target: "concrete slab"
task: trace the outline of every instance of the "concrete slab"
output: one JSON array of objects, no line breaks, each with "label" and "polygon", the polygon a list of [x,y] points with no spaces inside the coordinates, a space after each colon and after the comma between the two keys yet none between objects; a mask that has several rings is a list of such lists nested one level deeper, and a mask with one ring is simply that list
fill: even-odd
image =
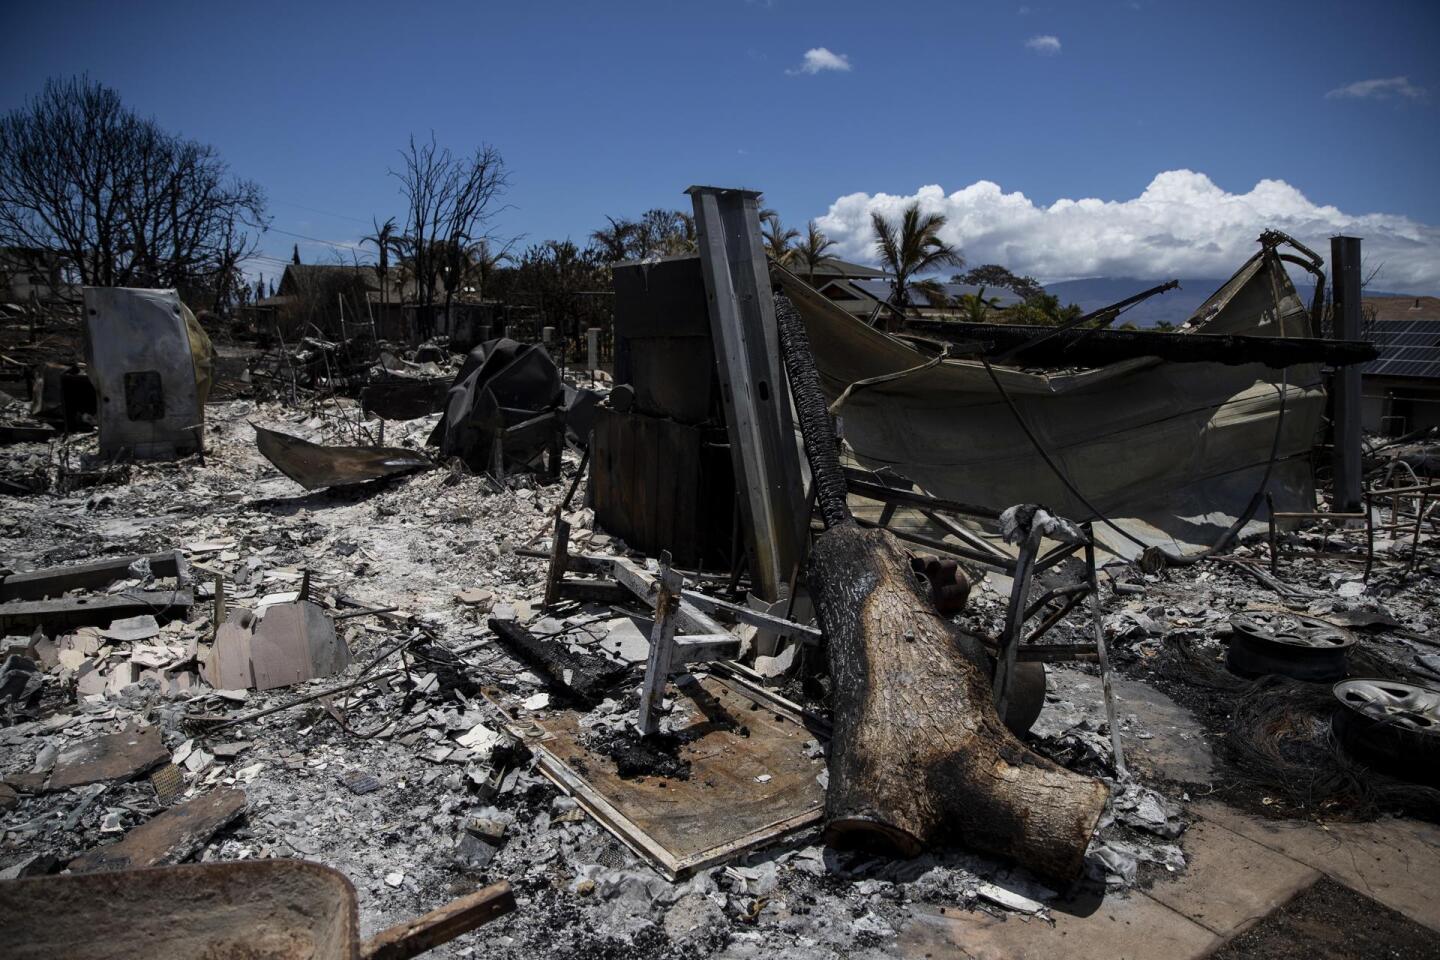
[{"label": "concrete slab", "polygon": [[[1117,721],[1128,763],[1142,774],[1183,783],[1209,784],[1213,779],[1213,754],[1191,712],[1155,688],[1141,682],[1117,677],[1113,686],[1116,702]],[[1035,736],[1054,736],[1086,718],[1097,724],[1105,722],[1100,679],[1066,664],[1047,665],[1048,688],[1059,700],[1046,703],[1031,731]]]},{"label": "concrete slab", "polygon": [[1303,821],[1265,820],[1211,801],[1191,805],[1192,813],[1320,871],[1359,892],[1432,929],[1440,931],[1440,900],[1434,893],[1440,886],[1440,828],[1427,823],[1389,818],[1372,823],[1333,823],[1322,825]]},{"label": "concrete slab", "polygon": [[1142,773],[1183,783],[1210,783],[1213,778],[1213,755],[1201,732],[1201,728],[1191,712],[1151,685],[1118,677],[1113,686],[1116,703],[1117,720],[1128,761]]},{"label": "concrete slab", "polygon": [[1183,842],[1189,862],[1184,875],[1158,882],[1147,895],[1226,938],[1243,931],[1319,879],[1321,872],[1219,825],[1202,820],[1194,823],[1186,832]]},{"label": "concrete slab", "polygon": [[1041,920],[1014,917],[998,919],[977,911],[916,905],[914,913],[899,935],[895,950],[898,955],[911,958],[964,956],[970,960],[1093,960],[1148,960],[1159,957],[1175,960],[1204,957],[1222,942],[1213,932],[1143,894],[1133,894],[1127,898],[1107,898],[1090,916],[1077,916],[1056,912],[1054,926]]}]

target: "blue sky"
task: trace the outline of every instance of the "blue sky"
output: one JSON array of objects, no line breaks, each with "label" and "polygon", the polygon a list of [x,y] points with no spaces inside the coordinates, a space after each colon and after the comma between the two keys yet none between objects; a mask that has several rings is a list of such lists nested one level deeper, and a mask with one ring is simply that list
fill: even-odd
[{"label": "blue sky", "polygon": [[[1313,239],[1361,223],[1397,267],[1392,288],[1440,289],[1440,65],[1440,3],[1270,3],[1062,2],[917,4],[730,0],[708,3],[56,3],[12,5],[0,46],[0,110],[17,106],[50,76],[88,72],[168,128],[216,145],[235,171],[267,189],[275,230],[265,238],[266,253],[284,259],[296,241],[305,260],[328,259],[331,247],[288,234],[350,244],[371,220],[402,212],[396,182],[386,175],[411,132],[466,150],[483,141],[500,148],[513,174],[508,209],[494,226],[501,235],[582,240],[609,215],[634,215],[652,206],[685,206],[684,187],[702,182],[759,188],[789,222],[820,216],[853,256],[864,254],[862,212],[937,184],[929,200],[967,224],[955,238],[974,260],[1008,257],[1014,265],[1053,276],[1143,268],[1158,250],[1204,246],[1197,230],[1243,234],[1273,214]],[[1145,200],[1146,215],[1122,230],[1073,212],[1064,229],[1107,249],[1101,260],[1056,245],[1057,218],[1043,214],[1062,197],[1130,204],[1166,171],[1203,174],[1203,182],[1171,178]],[[1249,218],[1207,215],[1238,196]],[[1283,181],[1296,195],[1251,192],[1266,180]],[[1216,241],[1215,265],[1239,249],[1229,236]],[[986,196],[953,196],[980,181],[999,187]],[[1187,253],[1173,265],[1210,269],[1212,261]],[[995,223],[1012,209],[1038,229]]]}]

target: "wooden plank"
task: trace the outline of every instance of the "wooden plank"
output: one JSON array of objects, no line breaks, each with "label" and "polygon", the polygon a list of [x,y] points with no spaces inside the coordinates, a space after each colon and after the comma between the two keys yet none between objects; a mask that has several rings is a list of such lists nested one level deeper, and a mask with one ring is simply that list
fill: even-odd
[{"label": "wooden plank", "polygon": [[[676,685],[676,712],[687,718],[678,732],[683,742],[678,757],[691,765],[689,780],[657,778],[621,779],[609,757],[587,751],[576,713],[566,710],[509,724],[509,729],[534,752],[541,773],[572,797],[607,830],[673,881],[819,822],[823,817],[824,791],[814,777],[826,768],[823,759],[806,757],[803,746],[812,739],[826,740],[827,732],[787,700],[756,696],[737,680],[714,674]],[[498,690],[486,694],[497,703]]]},{"label": "wooden plank", "polygon": [[44,600],[18,600],[0,604],[0,628],[7,633],[27,632],[39,625],[48,635],[82,626],[107,626],[113,620],[146,614],[164,617],[189,609],[193,604],[193,593],[188,587],[180,590],[131,590],[120,594]]},{"label": "wooden plank", "polygon": [[57,598],[72,590],[91,590],[102,589],[116,580],[125,579],[129,576],[129,566],[140,560],[148,561],[152,573],[157,577],[180,577],[188,565],[180,551],[166,551],[144,555],[130,555],[103,559],[76,565],[13,573],[0,580],[0,601],[39,600],[49,597]]},{"label": "wooden plank", "polygon": [[633,600],[633,594],[623,586],[610,580],[566,578],[557,583],[556,597],[584,602],[593,602],[609,604],[622,604]]},{"label": "wooden plank", "polygon": [[570,524],[559,516],[558,508],[553,522],[554,528],[552,538],[550,562],[547,572],[546,588],[543,605],[546,610],[553,607],[559,597],[559,586],[565,575],[568,564],[568,551]]},{"label": "wooden plank", "polygon": [[[653,606],[658,595],[657,578],[625,558],[615,558],[612,562],[612,573],[616,580],[629,589],[646,604]],[[715,634],[727,632],[725,627],[698,609],[691,603],[682,599],[677,611],[680,626],[693,633]]]},{"label": "wooden plank", "polygon": [[683,635],[674,638],[672,654],[670,660],[671,670],[698,663],[705,663],[736,658],[740,652],[740,639],[731,633],[713,634]]},{"label": "wooden plank", "polygon": [[169,760],[170,754],[161,741],[159,726],[148,726],[95,737],[68,746],[61,750],[44,787],[45,791],[57,791],[93,783],[131,779]]},{"label": "wooden plank", "polygon": [[503,643],[506,651],[534,669],[556,693],[591,708],[603,699],[623,681],[629,672],[629,668],[597,654],[572,650],[567,638],[535,635],[515,621],[490,618],[487,626]]},{"label": "wooden plank", "polygon": [[817,643],[823,639],[823,634],[818,628],[793,622],[743,605],[732,603],[689,589],[681,591],[683,598],[698,610],[709,614],[723,610],[740,622],[766,629],[793,640],[806,643]]},{"label": "wooden plank", "polygon": [[665,555],[657,582],[654,622],[652,629],[638,715],[638,727],[642,733],[648,735],[656,732],[666,684],[674,663],[675,637],[683,578],[669,566],[669,556]]},{"label": "wooden plank", "polygon": [[218,831],[239,818],[246,808],[246,794],[240,789],[222,788],[213,790],[166,810],[128,832],[117,843],[89,851],[71,861],[68,868],[78,873],[106,870],[125,870],[181,863],[193,856]]},{"label": "wooden plank", "polygon": [[502,881],[451,902],[424,915],[389,928],[375,935],[361,945],[360,956],[363,960],[407,960],[513,911],[516,905],[510,884]]}]

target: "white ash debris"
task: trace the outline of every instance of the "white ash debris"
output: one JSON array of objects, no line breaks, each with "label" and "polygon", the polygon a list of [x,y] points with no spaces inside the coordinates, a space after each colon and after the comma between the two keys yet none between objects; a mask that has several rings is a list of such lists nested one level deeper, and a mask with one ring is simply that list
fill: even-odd
[{"label": "white ash debris", "polygon": [[[66,487],[59,467],[93,451],[94,437],[5,448],[5,463],[45,474],[50,492],[0,499],[0,531],[11,567],[39,567],[181,547],[194,567],[197,602],[187,622],[79,629],[42,643],[27,635],[5,639],[6,650],[37,665],[13,682],[36,698],[33,712],[0,729],[0,774],[9,779],[50,774],[65,747],[139,723],[157,727],[179,778],[178,803],[225,785],[246,790],[247,815],[206,842],[197,858],[204,861],[304,857],[341,869],[356,883],[365,934],[433,908],[490,880],[510,879],[520,904],[517,912],[430,956],[695,956],[886,957],[918,902],[1041,918],[1058,894],[1023,873],[957,850],[934,851],[904,862],[833,850],[808,834],[669,884],[538,773],[478,688],[544,712],[553,693],[484,634],[488,616],[511,618],[580,649],[638,665],[647,649],[648,619],[596,606],[539,617],[545,564],[515,551],[544,544],[565,484],[542,486],[521,476],[504,485],[441,469],[366,488],[305,493],[257,454],[249,421],[322,443],[350,442],[381,429],[342,400],[299,413],[277,404],[234,401],[207,407],[207,457],[112,471],[95,486]],[[1417,665],[1436,660],[1438,557],[1426,557],[1414,577],[1380,566],[1357,593],[1354,569],[1331,562],[1291,561],[1280,574],[1296,595],[1281,598],[1232,564],[1218,563],[1148,575],[1123,564],[1106,568],[1106,631],[1118,664],[1143,664],[1159,656],[1167,637],[1181,635],[1219,649],[1229,616],[1260,603],[1352,619],[1364,633]],[[227,604],[252,607],[296,591],[308,570],[312,595],[332,614],[351,604],[398,607],[435,640],[386,659],[377,669],[405,668],[391,678],[208,735],[186,718],[260,710],[356,676],[412,628],[370,616],[336,624],[355,661],[342,676],[264,692],[211,690],[185,666],[210,639],[214,577],[224,578]],[[1055,685],[1032,739],[1075,769],[1110,777],[1116,796],[1088,852],[1091,881],[1118,890],[1184,869],[1184,795],[1169,785],[1114,780],[1109,731],[1096,713],[1101,687],[1091,667],[1067,667],[1069,687]],[[0,789],[0,877],[48,872],[165,810],[156,785],[142,775],[45,794]],[[634,710],[634,690],[608,698],[578,721],[587,734],[625,728]],[[624,545],[593,528],[593,513],[581,507],[568,513],[572,551],[620,552]],[[966,616],[997,633],[1009,584],[981,580]],[[435,422],[435,417],[384,425],[385,444],[419,448]],[[112,591],[155,586],[154,572],[138,564]],[[1067,623],[1054,632],[1055,641],[1088,641],[1088,625]],[[1121,731],[1145,739],[1145,721],[1122,709]],[[480,643],[457,664],[446,650]],[[822,756],[818,740],[804,754]]]}]

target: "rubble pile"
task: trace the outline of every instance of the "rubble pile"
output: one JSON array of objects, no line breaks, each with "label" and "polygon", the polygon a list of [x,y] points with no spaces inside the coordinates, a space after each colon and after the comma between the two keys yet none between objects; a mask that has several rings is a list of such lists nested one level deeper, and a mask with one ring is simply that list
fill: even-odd
[{"label": "rubble pile", "polygon": [[[953,469],[954,493],[864,468],[863,431],[839,444],[832,415],[843,400],[854,423],[882,391],[947,357],[856,381],[877,390],[826,396],[802,311],[778,295],[779,349],[765,341],[764,297],[715,287],[736,274],[681,257],[646,280],[616,346],[619,388],[587,391],[538,345],[487,339],[463,361],[434,342],[408,353],[367,338],[310,338],[246,360],[242,387],[206,398],[208,342],[173,351],[172,380],[197,379],[177,395],[132,362],[101,387],[96,431],[45,430],[8,404],[0,492],[0,881],[66,879],[191,864],[313,874],[358,901],[359,935],[423,942],[437,956],[882,957],[903,949],[921,917],[962,911],[1040,928],[1149,889],[1205,862],[1189,825],[1216,799],[1265,817],[1327,821],[1440,813],[1440,783],[1424,783],[1440,717],[1436,528],[1423,483],[1410,527],[1399,494],[1366,514],[1271,513],[1268,532],[1251,524],[1260,493],[1203,559],[1169,557],[1106,519],[1140,554],[1038,503],[976,506]],[[724,238],[764,278],[756,194],[696,187],[700,220],[727,204],[756,229]],[[1364,344],[1264,337],[1250,345],[1283,366],[1360,360]],[[951,361],[939,371],[1002,398],[1046,465],[1057,468],[988,362],[965,373]],[[1305,464],[1286,453],[1287,496],[1313,507]],[[1271,242],[1236,275],[1247,283],[1279,264]],[[1287,404],[1281,391],[1262,493],[1275,466]],[[1225,425],[1238,471],[1262,453]],[[1400,453],[1374,447],[1369,471],[1391,478]],[[1194,341],[1161,350],[1176,363],[1206,363]],[[115,438],[132,434],[161,460],[133,459]],[[813,315],[824,308],[792,275],[788,288]],[[456,933],[489,923],[482,935],[431,940],[426,925]],[[1256,386],[1242,371],[1223,396]],[[822,355],[845,338],[814,338]]]}]

